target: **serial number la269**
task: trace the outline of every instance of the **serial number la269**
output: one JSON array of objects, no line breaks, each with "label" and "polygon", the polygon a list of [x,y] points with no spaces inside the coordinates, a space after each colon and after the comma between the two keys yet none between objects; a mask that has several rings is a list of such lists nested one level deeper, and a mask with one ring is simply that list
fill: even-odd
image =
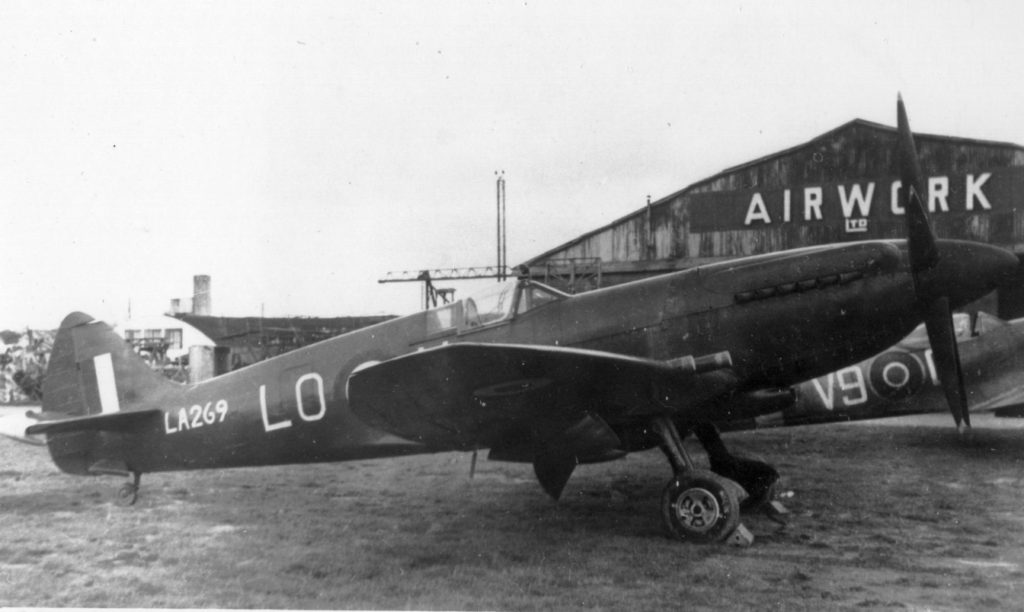
[{"label": "serial number la269", "polygon": [[178,410],[176,427],[171,425],[172,417],[171,412],[165,413],[165,433],[171,434],[223,422],[228,411],[228,402],[224,399],[220,399],[215,404],[211,401],[203,405],[195,404],[188,408],[183,407]]}]

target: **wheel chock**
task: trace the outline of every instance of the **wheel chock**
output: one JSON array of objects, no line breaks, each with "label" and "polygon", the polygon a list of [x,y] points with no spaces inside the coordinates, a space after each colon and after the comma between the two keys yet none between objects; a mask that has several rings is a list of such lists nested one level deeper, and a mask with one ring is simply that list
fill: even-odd
[{"label": "wheel chock", "polygon": [[729,546],[748,547],[754,542],[754,535],[741,523],[728,538],[726,542]]},{"label": "wheel chock", "polygon": [[777,501],[771,501],[764,506],[763,509],[764,514],[772,521],[784,526],[788,525],[788,515],[790,514],[787,508],[781,503]]}]

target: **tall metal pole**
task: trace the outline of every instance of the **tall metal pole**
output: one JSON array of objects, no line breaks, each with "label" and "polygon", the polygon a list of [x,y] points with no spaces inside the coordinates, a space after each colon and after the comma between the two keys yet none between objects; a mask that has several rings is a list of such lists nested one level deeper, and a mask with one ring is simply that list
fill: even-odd
[{"label": "tall metal pole", "polygon": [[505,270],[507,258],[506,239],[505,210],[505,187],[504,170],[495,172],[497,177],[496,186],[497,228],[497,275],[499,282],[506,280]]},{"label": "tall metal pole", "polygon": [[506,204],[506,185],[504,177],[502,172],[501,181],[501,207],[502,229],[502,257],[500,274],[502,274],[503,280],[507,278],[506,272],[507,268],[507,227]]}]

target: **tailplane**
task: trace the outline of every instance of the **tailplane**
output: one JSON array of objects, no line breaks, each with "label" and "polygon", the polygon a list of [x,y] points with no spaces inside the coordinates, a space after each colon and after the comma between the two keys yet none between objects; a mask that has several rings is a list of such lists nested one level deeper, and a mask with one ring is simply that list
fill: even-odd
[{"label": "tailplane", "polygon": [[[30,412],[0,417],[0,435],[35,444],[44,443],[39,434],[51,434],[108,430],[121,432],[160,411],[153,408],[161,398],[180,391],[181,386],[154,372],[110,326],[85,314],[76,312],[69,315],[62,322],[55,339],[43,384],[42,413]],[[148,406],[141,406],[145,398]]]}]

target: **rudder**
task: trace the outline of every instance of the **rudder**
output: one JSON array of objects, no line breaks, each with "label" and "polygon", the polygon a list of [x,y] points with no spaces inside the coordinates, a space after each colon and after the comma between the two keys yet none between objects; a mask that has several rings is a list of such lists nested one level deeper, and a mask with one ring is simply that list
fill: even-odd
[{"label": "rudder", "polygon": [[62,322],[55,339],[43,385],[43,412],[66,417],[118,412],[157,392],[179,387],[152,370],[110,326],[83,313],[76,312],[67,316]]}]

